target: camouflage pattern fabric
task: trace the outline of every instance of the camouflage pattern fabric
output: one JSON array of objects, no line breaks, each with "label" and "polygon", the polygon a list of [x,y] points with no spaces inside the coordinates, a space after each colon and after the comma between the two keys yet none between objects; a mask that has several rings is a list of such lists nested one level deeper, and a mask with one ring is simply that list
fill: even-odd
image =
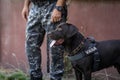
[{"label": "camouflage pattern fabric", "polygon": [[[62,14],[62,18],[61,21],[60,21],[56,23],[52,23],[50,22],[51,14],[53,10],[56,3],[56,1],[55,1],[51,3],[47,1],[43,1],[45,2],[37,2],[39,3],[35,2],[36,3],[32,2],[32,6],[31,6],[29,14],[28,19],[26,30],[26,53],[27,55],[30,68],[30,75],[34,77],[35,79],[33,80],[38,80],[40,79],[37,79],[42,77],[41,64],[41,50],[40,48],[42,44],[44,37],[45,33],[50,32],[48,31],[54,30],[59,23],[64,22],[66,21],[67,11],[65,8]],[[51,40],[49,39],[47,39],[47,45],[48,51],[46,51],[51,53],[51,60],[52,58],[51,62],[50,75],[51,80],[61,80],[62,75],[64,71],[63,64],[63,56],[64,50],[63,46],[57,46],[51,49],[49,48],[49,44]]]}]

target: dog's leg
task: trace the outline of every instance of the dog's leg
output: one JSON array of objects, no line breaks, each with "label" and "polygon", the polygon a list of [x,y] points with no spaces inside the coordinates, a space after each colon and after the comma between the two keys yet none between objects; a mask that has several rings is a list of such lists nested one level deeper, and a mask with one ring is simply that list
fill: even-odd
[{"label": "dog's leg", "polygon": [[119,73],[120,75],[120,66],[116,68],[118,69],[117,70]]},{"label": "dog's leg", "polygon": [[82,80],[82,72],[75,68],[74,68],[76,79],[77,80]]},{"label": "dog's leg", "polygon": [[114,66],[117,70],[120,75],[120,58],[116,60],[116,64]]},{"label": "dog's leg", "polygon": [[84,80],[91,80],[91,71],[85,70],[84,73]]},{"label": "dog's leg", "polygon": [[120,75],[120,65],[115,65],[115,67],[117,70]]}]

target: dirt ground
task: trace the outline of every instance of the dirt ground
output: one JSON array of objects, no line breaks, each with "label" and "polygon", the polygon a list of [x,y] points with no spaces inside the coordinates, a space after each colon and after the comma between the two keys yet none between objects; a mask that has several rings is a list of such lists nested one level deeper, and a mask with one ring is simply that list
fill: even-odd
[{"label": "dirt ground", "polygon": [[[117,71],[112,67],[113,68],[106,69],[96,72],[92,74],[92,80],[120,80],[120,77]],[[63,79],[61,80],[75,80],[75,76],[74,73],[70,75],[64,75]],[[51,80],[49,78],[49,74],[48,74],[44,76],[44,80]]]},{"label": "dirt ground", "polygon": [[[73,75],[66,75],[68,76],[64,76],[62,80],[75,80],[75,76]],[[49,77],[48,73],[47,75],[44,76],[44,80],[50,80]]]}]

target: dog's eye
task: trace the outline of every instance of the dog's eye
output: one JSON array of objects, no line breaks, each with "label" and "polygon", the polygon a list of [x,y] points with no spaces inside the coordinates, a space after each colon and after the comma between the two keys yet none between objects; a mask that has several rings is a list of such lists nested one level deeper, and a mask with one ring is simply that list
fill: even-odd
[{"label": "dog's eye", "polygon": [[62,28],[58,27],[60,28],[55,29],[58,31],[62,31]]}]

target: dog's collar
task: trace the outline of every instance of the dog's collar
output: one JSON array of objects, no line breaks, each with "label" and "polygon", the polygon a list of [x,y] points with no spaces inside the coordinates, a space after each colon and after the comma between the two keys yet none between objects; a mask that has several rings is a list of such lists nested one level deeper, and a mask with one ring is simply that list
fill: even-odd
[{"label": "dog's collar", "polygon": [[78,51],[80,51],[84,46],[84,41],[80,41],[82,42],[71,52],[71,55],[76,55],[74,54],[78,53]]},{"label": "dog's collar", "polygon": [[71,60],[69,61],[73,61],[72,62],[80,59],[86,56],[86,55],[83,51],[79,54],[77,54],[72,56],[68,56],[68,58]]}]

